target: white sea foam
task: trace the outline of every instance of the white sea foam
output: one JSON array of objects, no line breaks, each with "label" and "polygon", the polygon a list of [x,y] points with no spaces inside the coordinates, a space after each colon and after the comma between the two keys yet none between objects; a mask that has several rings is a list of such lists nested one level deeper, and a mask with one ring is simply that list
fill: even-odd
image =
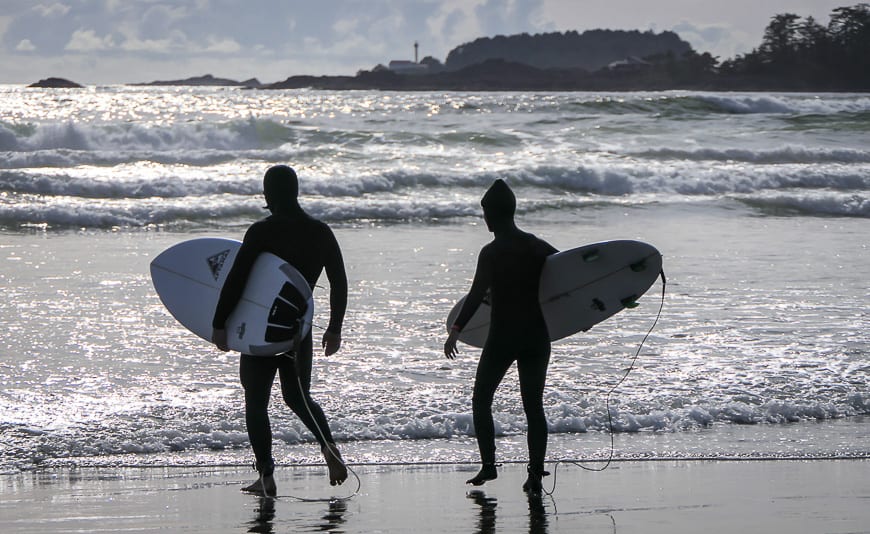
[{"label": "white sea foam", "polygon": [[[478,192],[498,177],[506,178],[513,186],[521,188],[526,199],[519,205],[522,213],[576,208],[592,205],[642,205],[652,202],[679,202],[682,198],[719,200],[724,196],[779,214],[836,215],[867,218],[870,169],[863,172],[853,167],[784,165],[753,167],[724,163],[694,176],[688,173],[697,172],[682,164],[647,165],[618,163],[589,165],[568,169],[548,167],[495,173],[441,176],[400,172],[342,178],[310,177],[302,185],[306,208],[316,216],[332,221],[441,219],[479,215]],[[170,173],[142,177],[127,169],[118,180],[74,171],[50,172],[38,170],[0,172],[0,220],[6,225],[21,223],[79,227],[136,226],[239,217],[258,218],[263,215],[260,178],[250,175],[236,180],[218,173],[180,179]]]},{"label": "white sea foam", "polygon": [[[223,92],[216,96],[205,89],[168,92],[105,87],[97,94],[114,113],[94,114],[94,100],[69,100],[65,114],[50,101],[33,103],[31,93],[6,92],[0,105],[9,115],[0,125],[0,220],[5,228],[19,223],[55,226],[135,226],[207,220],[229,215],[256,216],[262,170],[274,163],[288,162],[301,168],[303,194],[315,198],[315,213],[331,220],[421,220],[460,217],[476,213],[476,190],[501,177],[524,189],[525,211],[554,210],[590,205],[734,199],[782,214],[866,217],[870,170],[867,117],[870,101],[865,95],[716,94],[708,93],[385,95],[374,93],[275,93]],[[20,109],[40,109],[44,115],[22,116]],[[723,120],[722,113],[739,115]]]},{"label": "white sea foam", "polygon": [[769,164],[795,163],[801,164],[838,163],[850,164],[855,163],[870,163],[870,150],[853,149],[821,148],[797,146],[788,146],[780,148],[769,149],[731,148],[726,149],[708,148],[701,148],[689,150],[673,148],[662,148],[649,150],[635,155],[638,157],[647,158],[651,160],[668,160],[713,161],[736,161],[752,163]]},{"label": "white sea foam", "polygon": [[846,112],[851,113],[860,113],[870,111],[870,99],[865,95],[846,95],[842,97],[835,95],[812,96],[792,95],[763,95],[759,94],[737,95],[707,94],[697,97],[730,113],[749,114],[817,114],[826,115]]}]

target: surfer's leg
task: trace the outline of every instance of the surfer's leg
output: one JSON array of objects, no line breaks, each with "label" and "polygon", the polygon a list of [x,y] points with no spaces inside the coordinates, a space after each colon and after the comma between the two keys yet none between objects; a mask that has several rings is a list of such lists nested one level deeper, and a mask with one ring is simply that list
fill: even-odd
[{"label": "surfer's leg", "polygon": [[512,362],[509,358],[503,357],[497,350],[493,350],[488,347],[483,350],[477,369],[472,400],[474,428],[481,458],[482,467],[479,473],[466,483],[476,485],[481,485],[487,481],[497,478],[497,473],[495,465],[495,436],[492,406],[494,395]]},{"label": "surfer's leg", "polygon": [[311,432],[322,448],[327,442],[334,442],[328,423],[322,408],[311,398],[310,393],[313,353],[311,336],[309,335],[302,341],[300,350],[296,352],[295,357],[281,357],[281,364],[279,370],[283,398],[285,402]]},{"label": "surfer's leg", "polygon": [[529,453],[528,479],[522,488],[527,491],[536,493],[541,491],[541,478],[547,474],[544,469],[548,436],[548,431],[543,402],[543,396],[550,353],[549,341],[518,358],[517,362],[521,393],[528,426],[527,441]]},{"label": "surfer's leg", "polygon": [[283,397],[285,402],[294,412],[314,436],[320,445],[329,471],[331,485],[341,484],[347,478],[348,474],[339,450],[335,444],[327,419],[320,405],[313,400],[310,395],[310,389],[313,355],[312,338],[310,334],[301,342],[300,348],[296,353],[294,358],[285,357],[279,369]]},{"label": "surfer's leg", "polygon": [[277,361],[273,359],[242,354],[240,360],[240,379],[245,395],[245,411],[246,425],[250,443],[256,459],[256,468],[260,476],[257,482],[243,489],[243,491],[271,495],[275,495],[275,484],[272,475],[274,468],[274,461],[271,454],[272,436],[268,412],[268,407],[271,389],[277,369]]}]

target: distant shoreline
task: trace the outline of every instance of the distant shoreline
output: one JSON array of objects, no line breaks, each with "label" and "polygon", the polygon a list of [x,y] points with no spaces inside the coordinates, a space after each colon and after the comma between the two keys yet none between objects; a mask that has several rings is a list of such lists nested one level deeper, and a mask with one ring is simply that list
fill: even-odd
[{"label": "distant shoreline", "polygon": [[[389,71],[362,71],[355,76],[337,75],[295,75],[274,83],[262,83],[255,79],[240,81],[208,75],[173,80],[117,84],[140,87],[233,87],[251,90],[272,90],[305,89],[341,91],[360,90],[398,91],[505,92],[589,92],[599,91],[628,92],[684,90],[689,91],[734,92],[796,92],[867,93],[867,88],[815,83],[808,80],[787,80],[767,76],[745,77],[708,77],[692,81],[676,81],[655,71],[625,73],[602,71],[591,73],[581,70],[538,69],[527,65],[497,61],[491,61],[484,64],[471,66],[459,71],[428,74],[399,74]],[[85,88],[86,86],[61,78],[49,78],[26,86],[30,88]]]},{"label": "distant shoreline", "polygon": [[[177,80],[129,84],[141,86],[220,86],[253,89],[296,89],[418,91],[662,91],[670,90],[782,92],[870,92],[870,57],[867,53],[867,37],[870,33],[870,3],[861,3],[854,6],[834,9],[827,27],[820,24],[813,18],[787,13],[775,15],[766,28],[760,45],[748,53],[721,61],[708,52],[699,53],[673,31],[595,30],[485,37],[461,44],[450,51],[444,63],[430,55],[418,61],[416,43],[414,60],[394,60],[348,76],[295,75],[274,83],[263,84],[256,78],[240,81],[206,75]],[[76,88],[81,85],[61,78],[49,78],[28,86]]]}]

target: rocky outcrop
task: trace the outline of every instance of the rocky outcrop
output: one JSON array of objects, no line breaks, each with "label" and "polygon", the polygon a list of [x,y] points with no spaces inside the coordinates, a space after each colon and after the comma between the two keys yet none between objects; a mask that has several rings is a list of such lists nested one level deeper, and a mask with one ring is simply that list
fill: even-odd
[{"label": "rocky outcrop", "polygon": [[146,83],[131,84],[141,86],[215,86],[236,87],[259,88],[262,84],[255,78],[243,81],[239,81],[223,78],[217,78],[210,74],[206,75],[177,80],[154,81]]},{"label": "rocky outcrop", "polygon": [[63,78],[55,77],[50,77],[28,85],[31,88],[83,88],[84,86],[72,81]]}]

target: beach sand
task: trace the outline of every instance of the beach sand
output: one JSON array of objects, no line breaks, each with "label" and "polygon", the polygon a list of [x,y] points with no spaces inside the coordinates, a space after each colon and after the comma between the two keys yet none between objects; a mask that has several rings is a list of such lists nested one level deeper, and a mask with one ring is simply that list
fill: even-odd
[{"label": "beach sand", "polygon": [[[476,489],[463,484],[477,469],[473,464],[415,465],[355,465],[361,481],[360,493],[345,501],[328,499],[352,495],[358,484],[353,478],[337,489],[327,485],[323,466],[279,466],[276,475],[280,497],[268,500],[239,492],[254,477],[251,469],[238,467],[102,468],[39,470],[0,477],[0,532],[316,532],[374,533],[379,532],[436,532],[629,533],[738,532],[845,533],[870,532],[870,460],[744,460],[736,461],[628,461],[612,463],[604,472],[587,472],[567,463],[557,466],[555,494],[531,500],[520,489],[525,476],[523,464],[504,464],[498,479]],[[553,477],[546,478],[545,488],[552,489]]]}]

